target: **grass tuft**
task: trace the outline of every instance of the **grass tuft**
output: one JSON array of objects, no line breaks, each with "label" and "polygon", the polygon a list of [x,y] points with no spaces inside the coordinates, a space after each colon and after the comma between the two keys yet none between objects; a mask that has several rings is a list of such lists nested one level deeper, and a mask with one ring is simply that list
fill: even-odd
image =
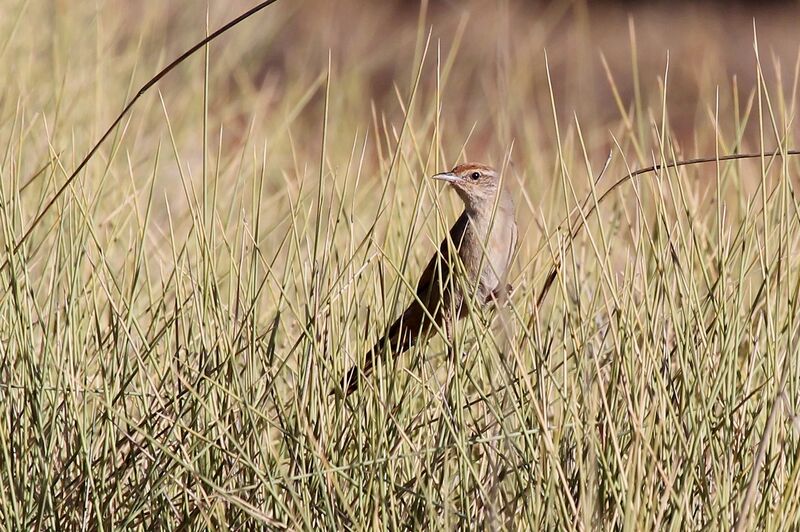
[{"label": "grass tuft", "polygon": [[[1,261],[0,332],[0,519],[10,529],[406,528],[639,529],[788,529],[800,527],[797,384],[800,206],[794,192],[800,167],[795,116],[800,65],[791,5],[764,30],[745,12],[722,14],[705,7],[596,8],[584,3],[435,3],[279,2],[220,35],[231,15],[268,6],[236,2],[195,12],[164,3],[134,4],[112,0],[78,6],[10,0],[0,10],[0,212]],[[412,297],[417,274],[460,211],[460,200],[425,177],[468,158],[500,166],[515,195],[520,239],[510,280],[514,290],[505,308],[480,310],[457,327],[452,347],[439,337],[377,367],[358,392],[345,399],[328,393]]]}]

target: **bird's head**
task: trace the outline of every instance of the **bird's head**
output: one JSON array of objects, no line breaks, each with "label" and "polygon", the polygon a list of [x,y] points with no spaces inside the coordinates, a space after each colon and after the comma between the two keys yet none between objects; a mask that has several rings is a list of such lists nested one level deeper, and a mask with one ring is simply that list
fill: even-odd
[{"label": "bird's head", "polygon": [[492,205],[500,188],[500,175],[492,168],[482,164],[468,163],[456,166],[450,171],[434,175],[433,179],[444,181],[451,185],[459,195],[467,207],[478,207],[483,204]]}]

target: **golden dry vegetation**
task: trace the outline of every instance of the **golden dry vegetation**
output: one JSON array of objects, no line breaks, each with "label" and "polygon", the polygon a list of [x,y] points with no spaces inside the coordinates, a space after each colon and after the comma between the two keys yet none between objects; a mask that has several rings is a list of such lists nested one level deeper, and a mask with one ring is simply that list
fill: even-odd
[{"label": "golden dry vegetation", "polygon": [[[0,219],[3,267],[0,306],[0,520],[6,529],[399,529],[508,528],[533,529],[786,529],[798,526],[798,293],[798,175],[796,106],[800,65],[797,5],[602,3],[280,1],[211,43],[147,92],[64,192],[51,200],[138,88],[182,51],[250,6],[245,2],[162,2],[1,0],[0,16]],[[515,291],[503,311],[480,310],[458,327],[452,346],[439,337],[380,367],[350,399],[328,394],[411,296],[415,277],[462,206],[456,196],[425,177],[469,159],[501,166],[515,197],[521,237],[511,279]],[[753,152],[763,157],[666,168],[627,179],[635,169],[689,158]],[[540,305],[536,304],[553,266],[562,265]]]}]

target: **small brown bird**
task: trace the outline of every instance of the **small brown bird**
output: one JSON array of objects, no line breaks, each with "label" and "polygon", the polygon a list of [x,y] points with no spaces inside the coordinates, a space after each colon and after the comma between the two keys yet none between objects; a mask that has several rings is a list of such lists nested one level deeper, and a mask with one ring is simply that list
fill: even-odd
[{"label": "small brown bird", "polygon": [[[501,185],[500,176],[493,168],[480,164],[462,164],[448,172],[434,175],[433,179],[445,181],[453,187],[464,202],[464,211],[449,231],[449,237],[457,253],[453,255],[447,237],[440,245],[439,252],[432,257],[418,281],[415,299],[365,356],[362,366],[351,368],[341,384],[347,396],[356,389],[361,376],[372,371],[375,358],[386,350],[397,356],[414,346],[418,340],[427,338],[435,324],[444,327],[449,337],[453,322],[463,317],[466,312],[465,298],[471,298],[474,304],[485,305],[504,297],[510,288],[506,283],[507,273],[516,243],[517,233],[512,196]],[[450,278],[452,272],[465,277],[461,279]]]}]

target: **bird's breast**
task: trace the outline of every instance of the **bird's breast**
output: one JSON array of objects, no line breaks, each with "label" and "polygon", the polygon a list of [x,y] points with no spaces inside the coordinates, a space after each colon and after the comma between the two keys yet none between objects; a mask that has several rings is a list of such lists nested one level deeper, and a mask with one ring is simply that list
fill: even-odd
[{"label": "bird's breast", "polygon": [[480,298],[485,299],[506,282],[505,278],[508,271],[516,239],[516,227],[513,218],[509,221],[504,221],[501,211],[493,219],[489,217],[471,216],[459,252],[471,289],[477,288],[477,294]]}]

